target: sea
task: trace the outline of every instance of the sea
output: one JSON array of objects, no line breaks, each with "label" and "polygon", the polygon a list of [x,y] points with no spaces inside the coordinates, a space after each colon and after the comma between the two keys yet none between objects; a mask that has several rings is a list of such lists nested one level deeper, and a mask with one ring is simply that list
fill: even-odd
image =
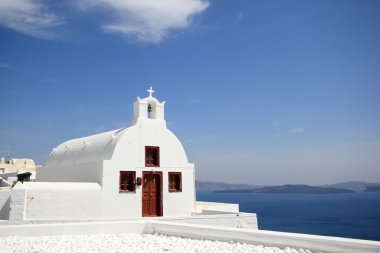
[{"label": "sea", "polygon": [[274,194],[266,193],[218,193],[207,191],[197,191],[197,201],[223,202],[226,203],[238,203],[240,206],[240,212],[248,212],[257,214],[259,229],[276,231],[300,233],[360,239],[380,241],[380,193],[358,193],[336,194],[296,194],[278,193]]}]

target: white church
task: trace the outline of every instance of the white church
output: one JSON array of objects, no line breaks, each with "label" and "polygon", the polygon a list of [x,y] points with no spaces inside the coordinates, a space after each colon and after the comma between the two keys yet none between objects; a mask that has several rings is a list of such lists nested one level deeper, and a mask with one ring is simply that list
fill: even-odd
[{"label": "white church", "polygon": [[134,105],[134,116],[131,126],[95,135],[67,141],[53,149],[44,167],[38,169],[36,183],[25,183],[29,208],[27,212],[29,218],[52,218],[56,219],[69,218],[99,218],[123,218],[165,216],[188,216],[195,211],[195,184],[194,165],[189,163],[183,147],[175,135],[167,128],[164,113],[165,102],[161,102],[151,95],[154,91],[150,88],[148,97],[142,99],[138,97]]}]

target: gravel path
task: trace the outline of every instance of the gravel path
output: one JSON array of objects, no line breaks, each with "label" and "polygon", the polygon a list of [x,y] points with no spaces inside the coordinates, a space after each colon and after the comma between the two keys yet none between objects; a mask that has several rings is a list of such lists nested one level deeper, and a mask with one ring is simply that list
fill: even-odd
[{"label": "gravel path", "polygon": [[129,252],[145,252],[149,253],[160,252],[207,253],[213,252],[222,253],[238,252],[245,253],[312,253],[309,250],[299,249],[298,250],[290,248],[281,249],[274,247],[265,247],[261,245],[257,246],[249,244],[233,242],[228,242],[205,240],[183,238],[163,235],[141,234],[99,234],[95,235],[75,235],[53,236],[23,237],[16,236],[8,237],[0,237],[0,253],[21,252],[36,253],[51,252],[55,253],[80,252]]}]

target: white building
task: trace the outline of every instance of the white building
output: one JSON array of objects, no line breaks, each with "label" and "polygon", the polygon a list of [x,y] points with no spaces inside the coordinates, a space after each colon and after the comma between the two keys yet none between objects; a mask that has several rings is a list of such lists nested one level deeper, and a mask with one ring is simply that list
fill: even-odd
[{"label": "white building", "polygon": [[32,159],[24,158],[11,158],[7,159],[3,158],[0,158],[0,174],[14,173],[31,172],[35,172],[36,168],[37,167]]},{"label": "white building", "polygon": [[[53,149],[44,167],[38,169],[36,183],[17,184],[13,192],[21,191],[19,195],[12,193],[11,211],[10,219],[65,219],[88,218],[134,218],[150,216],[177,217],[190,216],[195,210],[195,184],[194,165],[189,163],[183,147],[174,134],[167,128],[164,116],[164,108],[165,102],[160,102],[151,95],[154,91],[149,89],[149,96],[143,99],[138,98],[134,105],[134,116],[131,126],[87,137],[72,140],[65,142]],[[24,198],[27,204],[22,210],[16,211],[22,207]],[[21,196],[20,202],[16,201],[16,196]]]},{"label": "white building", "polygon": [[[10,186],[18,181],[18,176],[24,175],[23,177],[25,181],[35,181],[36,175],[36,168],[41,166],[39,165],[36,166],[32,159],[24,158],[0,158],[0,191],[12,187]],[[1,206],[1,197],[0,195],[0,208]],[[0,210],[0,220],[1,216],[2,210]],[[25,174],[28,174],[25,178]]]}]

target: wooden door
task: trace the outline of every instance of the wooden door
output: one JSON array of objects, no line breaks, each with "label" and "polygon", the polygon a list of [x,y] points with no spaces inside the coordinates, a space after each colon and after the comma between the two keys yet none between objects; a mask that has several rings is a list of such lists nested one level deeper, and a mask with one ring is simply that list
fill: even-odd
[{"label": "wooden door", "polygon": [[142,204],[142,217],[162,216],[162,172],[143,172],[143,181]]}]

